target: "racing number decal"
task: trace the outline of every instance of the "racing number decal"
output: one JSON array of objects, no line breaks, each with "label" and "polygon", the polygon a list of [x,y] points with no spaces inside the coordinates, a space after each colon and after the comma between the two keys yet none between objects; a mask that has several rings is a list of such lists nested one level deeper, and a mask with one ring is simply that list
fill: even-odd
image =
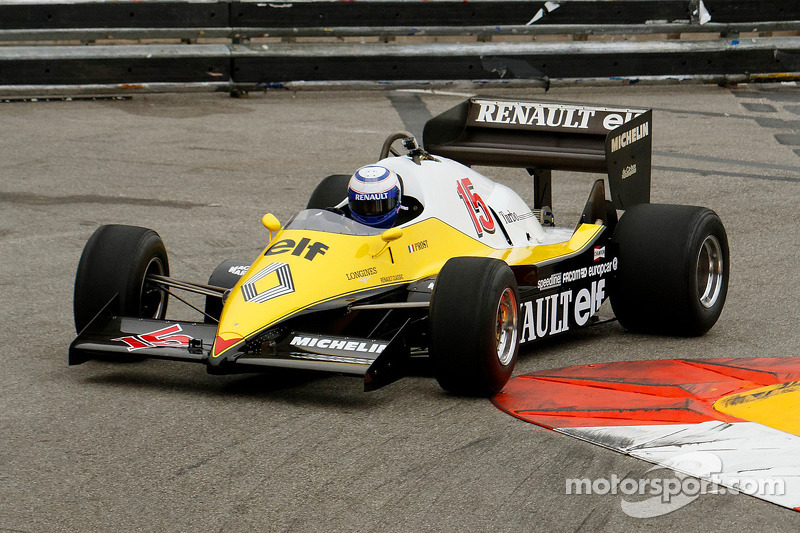
[{"label": "racing number decal", "polygon": [[189,336],[177,334],[182,331],[180,324],[176,324],[153,332],[138,335],[111,339],[122,342],[128,345],[128,351],[133,351],[146,348],[159,347],[166,347],[187,348],[191,339]]},{"label": "racing number decal", "polygon": [[478,193],[473,192],[473,186],[471,182],[468,178],[463,178],[457,182],[457,192],[459,196],[464,202],[477,233],[478,237],[482,237],[484,231],[491,234],[495,232],[495,224],[493,219],[486,204]]}]

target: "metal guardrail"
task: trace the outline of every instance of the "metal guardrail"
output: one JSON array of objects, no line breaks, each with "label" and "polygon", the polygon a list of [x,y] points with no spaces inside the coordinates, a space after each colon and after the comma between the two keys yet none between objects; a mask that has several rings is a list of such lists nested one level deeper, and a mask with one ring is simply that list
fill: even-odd
[{"label": "metal guardrail", "polygon": [[[800,5],[797,0],[541,0],[421,1],[417,0],[295,1],[179,1],[109,2],[88,0],[0,3],[0,66],[0,94],[127,91],[248,90],[276,87],[292,88],[345,87],[426,87],[459,84],[544,86],[589,83],[672,83],[687,80],[716,83],[800,79]],[[457,44],[430,42],[449,36],[473,37],[472,42]],[[697,40],[666,39],[682,33],[701,34]],[[155,41],[148,44],[125,44],[129,41]],[[784,32],[788,35],[771,37],[769,32]],[[354,36],[371,42],[350,42]]]}]

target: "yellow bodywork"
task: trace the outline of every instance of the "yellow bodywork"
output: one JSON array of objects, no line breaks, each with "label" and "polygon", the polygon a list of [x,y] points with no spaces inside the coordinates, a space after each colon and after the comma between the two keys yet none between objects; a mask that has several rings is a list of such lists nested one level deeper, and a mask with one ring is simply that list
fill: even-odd
[{"label": "yellow bodywork", "polygon": [[[284,229],[275,234],[267,247],[231,291],[222,312],[211,358],[219,358],[243,340],[278,323],[307,308],[340,298],[351,298],[355,303],[366,290],[405,284],[436,275],[448,259],[459,256],[491,257],[503,260],[510,265],[533,264],[571,255],[584,249],[594,241],[602,229],[601,225],[583,224],[566,243],[499,249],[490,247],[435,218],[430,218],[400,229],[403,235],[387,243],[380,236],[348,235],[302,229]],[[277,291],[279,295],[262,301],[271,291]],[[287,280],[287,269],[292,280]]]}]

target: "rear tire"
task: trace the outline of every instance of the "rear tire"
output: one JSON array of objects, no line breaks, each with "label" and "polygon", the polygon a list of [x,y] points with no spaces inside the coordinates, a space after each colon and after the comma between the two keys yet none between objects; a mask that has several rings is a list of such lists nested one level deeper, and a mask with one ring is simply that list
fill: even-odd
[{"label": "rear tire", "polygon": [[306,209],[324,209],[334,207],[347,198],[348,183],[351,177],[350,175],[330,175],[322,180],[317,186],[313,192],[307,204]]},{"label": "rear tire", "polygon": [[83,251],[76,274],[74,293],[74,318],[76,330],[79,334],[115,295],[120,296],[111,310],[112,314],[132,317],[164,319],[167,307],[167,294],[154,285],[145,281],[148,274],[169,275],[169,265],[165,247],[160,237],[155,231],[139,227],[119,225],[105,225],[98,228],[87,242]]},{"label": "rear tire", "polygon": [[614,279],[610,284],[610,296],[612,307],[620,323],[630,331],[685,336],[697,336],[706,333],[718,320],[726,299],[729,274],[729,248],[724,226],[715,212],[707,208],[677,205],[640,204],[632,207],[623,214],[614,232],[613,239],[619,245],[619,268]]},{"label": "rear tire", "polygon": [[516,362],[519,346],[519,293],[515,277],[506,263],[496,259],[468,257],[459,257],[448,260],[437,277],[432,296],[429,317],[431,338],[430,353],[436,378],[442,388],[454,394],[473,396],[488,396],[499,392],[511,377]]}]

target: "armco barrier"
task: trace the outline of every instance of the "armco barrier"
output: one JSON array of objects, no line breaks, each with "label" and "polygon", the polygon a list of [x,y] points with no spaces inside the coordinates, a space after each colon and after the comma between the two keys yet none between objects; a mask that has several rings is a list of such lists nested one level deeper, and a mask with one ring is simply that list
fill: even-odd
[{"label": "armco barrier", "polygon": [[[0,94],[200,90],[251,90],[261,88],[361,87],[365,88],[446,86],[454,84],[537,85],[697,81],[719,83],[797,79],[800,68],[800,4],[795,0],[576,0],[549,1],[507,0],[466,2],[447,0],[421,1],[357,0],[353,2],[305,1],[297,2],[203,1],[104,2],[85,0],[53,3],[30,1],[0,5]],[[459,36],[471,41],[459,44],[432,42],[443,36]],[[675,39],[679,34],[698,34],[697,39]]]}]

